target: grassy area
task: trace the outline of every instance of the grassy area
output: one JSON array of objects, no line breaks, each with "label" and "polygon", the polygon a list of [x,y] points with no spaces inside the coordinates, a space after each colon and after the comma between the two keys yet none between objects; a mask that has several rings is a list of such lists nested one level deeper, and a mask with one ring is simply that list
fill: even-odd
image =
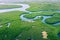
[{"label": "grassy area", "polygon": [[38,11],[43,11],[41,10],[45,11],[46,10],[51,11],[60,10],[60,5],[55,3],[39,3],[33,2],[28,5],[32,6],[26,10],[28,10],[33,12]]},{"label": "grassy area", "polygon": [[[34,21],[36,22],[32,22],[22,21],[20,18],[20,17],[22,14],[26,14],[24,17],[31,19],[36,17],[37,16],[52,16],[52,17],[45,20],[46,22],[52,24],[58,22],[60,22],[60,13],[54,11],[56,10],[60,10],[60,6],[58,2],[58,4],[52,3],[54,4],[50,3],[41,3],[31,2],[33,3],[28,3],[31,7],[26,10],[32,11],[32,14],[29,14],[25,12],[19,11],[14,11],[2,13],[0,13],[0,26],[2,25],[2,27],[0,27],[0,35],[0,40],[17,40],[15,39],[22,40],[32,40],[30,39],[37,40],[60,40],[60,36],[59,38],[58,34],[60,31],[60,24],[55,26],[54,25],[50,25],[48,24],[42,23],[42,18],[44,17],[39,18],[35,20]],[[6,9],[15,8],[19,8],[22,6],[10,5],[0,5],[0,9]],[[42,34],[43,31],[46,31],[48,35],[48,39],[43,39]],[[11,23],[9,27],[7,27],[9,22],[10,23]],[[27,4],[26,1],[25,3]]]},{"label": "grassy area", "polygon": [[[45,20],[47,24],[52,24],[59,23],[60,21],[60,13],[56,13],[56,15],[55,13],[53,17],[52,15],[52,17]],[[60,24],[56,25],[52,25],[55,27],[58,29],[59,29],[58,31],[60,32],[60,28]]]},{"label": "grassy area", "polygon": [[[0,14],[0,19],[1,21],[0,22],[3,27],[0,28],[0,40],[15,40],[16,36],[17,36],[22,32],[29,29],[28,25],[30,24],[26,25],[27,22],[22,22],[19,17],[19,15],[20,15],[24,12],[16,11],[11,11],[13,12],[9,12]],[[6,24],[8,23],[6,22],[10,22],[11,24],[9,28],[8,28]],[[25,25],[22,24],[26,23],[25,24]],[[6,34],[7,37],[5,37]],[[13,20],[13,21],[12,22],[12,20]]]},{"label": "grassy area", "polygon": [[[21,21],[20,16],[20,15],[25,13],[26,12],[15,11],[11,11],[13,12],[0,13],[0,21],[1,19],[0,23],[3,27],[0,28],[0,40],[16,40],[16,38],[20,40],[28,40],[30,38],[34,40],[42,40],[46,40],[44,39],[42,37],[42,31],[47,31],[48,35],[48,39],[45,39],[47,40],[60,40],[60,39],[57,35],[59,31],[58,32],[59,29],[50,25],[46,24],[44,24],[40,21],[42,20],[37,21],[32,23],[33,22],[27,22]],[[10,27],[7,27],[7,24],[6,26],[7,22],[10,22],[11,23]],[[5,22],[6,24],[4,24]],[[48,15],[49,15],[49,14],[48,13]],[[19,36],[20,35],[22,36]]]},{"label": "grassy area", "polygon": [[32,12],[32,14],[26,14],[25,17],[28,18],[35,18],[37,16],[49,16],[55,14],[57,12],[55,12],[49,11],[51,12]]},{"label": "grassy area", "polygon": [[20,8],[22,6],[14,5],[0,5],[0,9],[5,9],[16,8]]},{"label": "grassy area", "polygon": [[60,22],[60,13],[56,13],[55,15],[50,18],[46,19],[46,22],[52,24],[59,22]]}]

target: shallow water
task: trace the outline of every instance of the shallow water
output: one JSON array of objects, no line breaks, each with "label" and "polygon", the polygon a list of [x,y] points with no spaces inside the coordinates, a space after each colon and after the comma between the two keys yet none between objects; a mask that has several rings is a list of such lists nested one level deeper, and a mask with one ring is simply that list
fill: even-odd
[{"label": "shallow water", "polygon": [[6,5],[21,5],[22,7],[21,8],[17,8],[5,9],[1,10],[3,9],[0,9],[0,12],[7,12],[17,10],[27,12],[29,12],[24,9],[31,7],[26,4],[3,4]]},{"label": "shallow water", "polygon": [[11,23],[7,23],[7,27],[10,27]]},{"label": "shallow water", "polygon": [[2,26],[3,25],[0,25],[0,29]]},{"label": "shallow water", "polygon": [[24,14],[20,16],[20,18],[22,21],[33,22],[34,22],[33,19],[29,19],[24,17],[26,15]]},{"label": "shallow water", "polygon": [[59,38],[60,36],[60,32],[56,35],[58,35]]},{"label": "shallow water", "polygon": [[[32,12],[25,10],[30,7],[28,4],[2,4],[2,5],[21,5],[22,7],[21,8],[3,9],[3,10],[0,10],[0,13],[3,13],[3,12],[10,12],[10,11],[19,10],[20,11],[28,12],[30,15]],[[32,19],[29,19],[24,17],[27,14],[23,14],[20,16],[20,18],[22,21],[27,21],[27,22],[34,22],[34,20],[40,18],[41,16],[36,16],[35,18]],[[45,21],[48,18],[51,18],[51,16],[43,16],[43,20],[42,21],[43,23],[47,23]],[[60,23],[55,23],[54,25],[60,24]],[[56,12],[59,12],[60,13],[60,10],[57,10]],[[46,11],[42,10],[43,12],[46,12]],[[9,23],[8,25],[10,25]],[[48,12],[48,11],[47,12]]]},{"label": "shallow water", "polygon": [[45,23],[47,22],[44,21],[48,18],[51,18],[51,16],[43,16],[43,18],[42,22]]},{"label": "shallow water", "polygon": [[54,25],[60,25],[60,22],[56,23],[52,24]]}]

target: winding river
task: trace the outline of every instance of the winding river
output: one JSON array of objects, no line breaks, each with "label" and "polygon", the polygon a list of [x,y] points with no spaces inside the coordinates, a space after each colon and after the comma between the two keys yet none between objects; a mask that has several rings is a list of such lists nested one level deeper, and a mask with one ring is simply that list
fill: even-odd
[{"label": "winding river", "polygon": [[[4,10],[0,9],[0,13],[8,12],[17,10],[25,12],[28,12],[28,14],[31,14],[32,12],[25,10],[30,7],[28,4],[2,4],[5,5],[21,5],[22,7],[21,8],[17,8],[7,9],[2,9]],[[35,18],[31,19],[30,19],[23,17],[27,14],[22,14],[20,17],[21,20],[23,21],[32,22],[36,22],[33,20],[35,20],[41,17],[42,16],[36,16]],[[48,18],[51,18],[53,16],[43,16],[42,22],[46,24],[45,20]],[[7,23],[7,27],[10,27],[11,23],[9,23],[11,22]],[[58,23],[53,24],[53,25],[57,25],[60,24],[60,22]],[[58,33],[59,38],[60,37],[60,33]],[[18,37],[22,36],[22,35],[21,33]],[[0,25],[1,28],[3,25]],[[18,40],[17,37],[16,40]],[[28,39],[30,40],[32,38]],[[59,12],[60,12],[60,11],[56,11]],[[44,10],[43,12],[45,12]],[[6,35],[5,36],[6,38]]]},{"label": "winding river", "polygon": [[[21,5],[22,7],[21,8],[17,8],[7,9],[0,9],[0,13],[13,11],[16,10],[23,11],[24,12],[28,12],[30,15],[32,12],[25,10],[30,7],[28,4],[1,4],[4,5]],[[40,18],[42,16],[36,16],[35,18],[31,19],[30,19],[23,17],[27,14],[22,14],[20,17],[21,20],[23,21],[34,22],[36,22],[33,20]],[[43,16],[42,22],[45,23],[47,23],[44,21],[48,18],[51,18],[53,16]],[[56,25],[60,24],[60,21],[59,23],[55,23],[54,25]],[[11,23],[8,23],[7,27],[9,27]],[[60,11],[56,11],[59,12],[60,12]],[[1,27],[1,26],[0,25],[0,27]]]}]

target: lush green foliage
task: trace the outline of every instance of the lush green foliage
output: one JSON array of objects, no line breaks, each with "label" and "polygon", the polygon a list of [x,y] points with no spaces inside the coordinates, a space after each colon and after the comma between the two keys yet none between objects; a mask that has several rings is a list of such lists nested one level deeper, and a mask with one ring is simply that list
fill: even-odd
[{"label": "lush green foliage", "polygon": [[[0,23],[2,26],[0,29],[0,40],[16,40],[16,38],[20,40],[27,40],[25,39],[29,40],[27,39],[30,38],[36,40],[41,40],[39,39],[44,40],[46,39],[43,39],[42,36],[42,31],[47,31],[48,35],[48,39],[47,40],[59,40],[58,36],[57,35],[59,31],[57,30],[59,29],[47,24],[44,24],[40,21],[42,20],[37,21],[32,23],[33,22],[27,22],[21,21],[19,17],[20,17],[21,14],[24,14],[24,12],[16,11],[11,11],[13,12],[0,13],[0,18],[1,22],[0,20],[1,23]],[[11,23],[10,27],[7,27],[7,24],[6,26],[7,22],[10,22]],[[4,24],[5,22],[6,24]],[[20,35],[22,36],[19,36]]]},{"label": "lush green foliage", "polygon": [[60,22],[60,13],[55,13],[57,14],[53,14],[55,15],[50,18],[46,19],[46,22],[52,24],[59,22]]},{"label": "lush green foliage", "polygon": [[41,10],[45,11],[48,10],[46,11],[51,11],[60,10],[60,5],[58,4],[56,4],[52,3],[54,4],[50,3],[30,3],[30,5],[31,7],[26,10],[28,10],[34,12],[39,11],[43,11]]},{"label": "lush green foliage", "polygon": [[[26,17],[26,18],[33,18],[37,16],[49,16],[49,15],[54,15],[52,17],[45,20],[46,22],[48,22],[48,23],[55,23],[55,22],[60,21],[60,14],[56,12],[54,10],[59,10],[60,9],[60,6],[55,4],[47,4],[45,3],[45,4],[36,4],[36,3],[30,3],[31,8],[26,9],[30,11],[33,11],[32,14],[26,14],[26,12],[22,12],[22,11],[11,11],[11,12],[0,13],[0,26],[2,25],[2,27],[0,27],[0,40],[16,40],[16,39],[19,39],[19,40],[28,40],[28,39],[33,39],[33,40],[60,40],[60,37],[58,37],[58,35],[57,35],[60,32],[60,25],[56,25],[55,27],[54,25],[44,24],[44,23],[42,23],[42,17],[36,20],[34,20],[35,22],[26,22],[26,21],[23,21],[20,19],[20,17],[22,14],[26,14],[24,17]],[[46,31],[48,35],[48,39],[44,39],[42,38],[42,31]],[[12,8],[15,7],[14,5],[13,7],[8,6],[8,7],[6,6],[6,7],[2,7],[0,9],[2,8],[3,9],[3,8]],[[7,25],[8,23],[11,23],[9,27],[7,27]],[[45,11],[45,10],[48,10],[48,12]],[[39,12],[36,12],[36,11],[39,11]],[[19,5],[18,7],[20,7]],[[43,11],[41,11],[42,9]],[[53,10],[53,12],[51,10]],[[41,12],[40,11],[41,11]]]},{"label": "lush green foliage", "polygon": [[26,14],[25,17],[28,18],[33,18],[37,16],[49,16],[55,14],[56,12],[49,11],[47,12],[32,12],[32,14]]}]

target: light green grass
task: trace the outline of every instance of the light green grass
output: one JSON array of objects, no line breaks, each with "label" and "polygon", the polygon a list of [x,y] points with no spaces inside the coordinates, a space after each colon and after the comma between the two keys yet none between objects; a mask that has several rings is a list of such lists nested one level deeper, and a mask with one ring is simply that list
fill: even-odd
[{"label": "light green grass", "polygon": [[[40,21],[42,20],[37,21],[32,23],[33,22],[27,22],[21,21],[20,16],[20,15],[25,13],[26,12],[15,11],[11,11],[13,12],[0,13],[0,21],[1,19],[0,23],[4,26],[0,28],[0,40],[16,40],[17,37],[18,39],[21,40],[25,40],[29,38],[30,37],[35,40],[46,40],[44,39],[42,37],[42,33],[41,35],[42,31],[47,31],[48,35],[48,39],[47,40],[59,40],[59,37],[57,35],[59,31],[58,30],[60,29],[53,27],[55,26],[47,25],[49,24],[44,24]],[[7,24],[3,24],[8,22],[12,23],[11,24],[9,28],[5,25]],[[18,37],[21,33],[23,35],[20,37]],[[7,35],[7,37],[4,36]],[[12,20],[13,20],[13,21],[12,22]],[[33,26],[35,27],[32,27]]]},{"label": "light green grass", "polygon": [[30,6],[30,8],[26,9],[33,12],[37,11],[41,11],[41,10],[45,11],[46,10],[51,11],[60,10],[60,5],[55,3],[39,3],[33,2],[29,4]]},{"label": "light green grass", "polygon": [[55,15],[50,18],[46,19],[46,22],[52,24],[59,22],[60,22],[60,13],[56,13]]},{"label": "light green grass", "polygon": [[37,16],[49,16],[55,14],[56,12],[49,11],[47,12],[32,12],[32,14],[26,14],[25,17],[28,18],[35,18]]},{"label": "light green grass", "polygon": [[14,5],[0,5],[0,9],[5,9],[16,8],[20,8],[22,6]]}]

